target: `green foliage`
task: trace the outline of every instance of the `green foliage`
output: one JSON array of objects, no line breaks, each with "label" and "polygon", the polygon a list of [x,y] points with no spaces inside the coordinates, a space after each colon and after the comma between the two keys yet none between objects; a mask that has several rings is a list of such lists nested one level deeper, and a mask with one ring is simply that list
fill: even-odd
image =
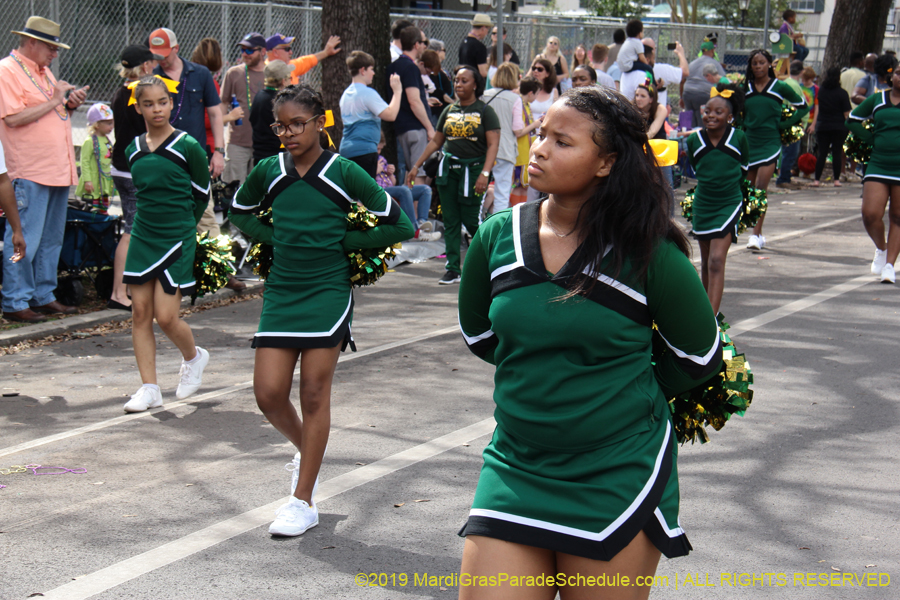
[{"label": "green foliage", "polygon": [[[701,14],[715,13],[719,19],[708,23],[732,27],[741,25],[741,13],[738,0],[703,0],[701,7]],[[744,23],[745,27],[763,28],[765,15],[765,0],[751,0],[749,6]],[[788,8],[789,0],[771,0],[770,5],[771,14],[770,29],[780,27],[782,22],[781,15]],[[802,31],[802,14],[798,14],[798,24]],[[700,18],[699,22],[708,22]]]},{"label": "green foliage", "polygon": [[582,6],[597,16],[619,18],[640,18],[645,12],[645,8],[641,2],[632,0],[583,0]]}]

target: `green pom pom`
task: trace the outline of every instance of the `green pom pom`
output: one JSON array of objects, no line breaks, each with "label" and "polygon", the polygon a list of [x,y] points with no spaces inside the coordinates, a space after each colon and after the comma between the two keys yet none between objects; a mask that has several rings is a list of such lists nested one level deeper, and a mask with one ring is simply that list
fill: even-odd
[{"label": "green pom pom", "polygon": [[[802,137],[804,132],[802,125],[798,123],[789,127],[779,128],[782,145],[787,146],[799,141]],[[781,122],[786,122],[792,119],[798,110],[793,106],[783,104],[781,118]]]},{"label": "green pom pom", "polygon": [[748,229],[752,229],[757,223],[760,217],[766,213],[767,207],[767,193],[763,190],[753,187],[747,179],[743,179],[741,183],[742,196],[742,206],[741,217],[738,224],[737,233],[739,235]]},{"label": "green pom pom", "polygon": [[[361,249],[350,251],[347,255],[350,262],[350,282],[353,287],[359,287],[373,284],[381,277],[387,273],[387,261],[396,256],[395,247],[387,247],[385,248],[375,248]],[[365,231],[377,226],[378,218],[373,214],[360,205],[356,204],[347,215],[347,229],[351,231]]]},{"label": "green pom pom", "polygon": [[196,283],[195,289],[191,297],[193,303],[198,298],[217,291],[226,285],[230,276],[235,272],[232,264],[234,257],[231,251],[232,241],[227,235],[220,235],[214,238],[209,238],[208,231],[197,235],[197,241],[193,273]]},{"label": "green pom pom", "polygon": [[696,188],[692,187],[686,191],[684,199],[680,203],[682,210],[682,215],[688,222],[692,222],[693,212],[693,204]]},{"label": "green pom pom", "polygon": [[[867,164],[871,158],[872,148],[872,144],[861,139],[853,133],[850,133],[845,140],[843,147],[846,156],[850,161],[862,164]],[[871,134],[874,130],[874,123],[871,118],[863,122],[863,127]]]}]

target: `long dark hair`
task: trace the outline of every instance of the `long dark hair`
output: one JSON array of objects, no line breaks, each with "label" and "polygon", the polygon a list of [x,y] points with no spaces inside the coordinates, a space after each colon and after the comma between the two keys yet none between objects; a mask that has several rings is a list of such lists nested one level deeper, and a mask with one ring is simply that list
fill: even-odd
[{"label": "long dark hair", "polygon": [[841,68],[836,66],[828,69],[820,86],[824,89],[833,89],[840,86]]},{"label": "long dark hair", "polygon": [[638,108],[636,104],[634,104],[638,111],[644,116],[647,127],[655,120],[657,111],[659,106],[658,98],[658,94],[654,85],[648,82],[637,86],[637,89],[642,89],[646,91],[651,101],[650,105],[645,109]]},{"label": "long dark hair", "polygon": [[752,89],[751,87],[755,79],[751,65],[755,56],[759,55],[763,55],[763,56],[769,64],[768,75],[770,79],[775,79],[777,78],[774,70],[772,66],[773,58],[771,54],[764,49],[754,49],[748,57],[745,78],[746,85],[748,89]]},{"label": "long dark hair", "polygon": [[544,92],[550,94],[557,84],[558,83],[555,69],[552,63],[548,60],[539,56],[532,63],[532,67],[536,64],[541,65],[547,73],[547,76],[541,84]]},{"label": "long dark hair", "polygon": [[[655,250],[662,239],[671,240],[685,256],[690,254],[690,246],[682,231],[670,218],[673,202],[653,153],[649,148],[644,117],[625,97],[615,91],[600,87],[584,87],[567,90],[562,97],[564,104],[587,116],[595,125],[592,135],[600,156],[616,153],[616,159],[608,176],[597,185],[589,200],[582,205],[578,217],[578,227],[585,232],[585,238],[576,260],[577,270],[597,273],[608,246],[613,246],[613,273],[619,274],[626,258],[633,263],[635,276],[643,280]],[[581,281],[572,295],[588,291],[597,280],[592,277]]]}]

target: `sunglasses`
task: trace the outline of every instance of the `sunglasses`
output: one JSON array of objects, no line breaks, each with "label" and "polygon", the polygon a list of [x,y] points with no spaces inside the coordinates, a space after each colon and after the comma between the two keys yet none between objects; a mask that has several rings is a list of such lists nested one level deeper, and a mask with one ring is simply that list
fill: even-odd
[{"label": "sunglasses", "polygon": [[275,48],[278,50],[281,50],[287,52],[287,53],[291,53],[292,51],[292,47],[290,46],[280,46]]},{"label": "sunglasses", "polygon": [[543,67],[535,66],[530,69],[535,72],[545,72],[545,70]]},{"label": "sunglasses", "polygon": [[241,49],[242,53],[249,56],[254,54],[260,50],[259,48],[246,48],[242,47]]}]

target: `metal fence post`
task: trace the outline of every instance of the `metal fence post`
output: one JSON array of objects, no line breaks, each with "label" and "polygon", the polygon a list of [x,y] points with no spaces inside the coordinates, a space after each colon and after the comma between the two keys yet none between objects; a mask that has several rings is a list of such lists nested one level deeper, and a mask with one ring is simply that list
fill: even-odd
[{"label": "metal fence post", "polygon": [[168,4],[169,13],[168,16],[168,28],[173,30],[174,24],[174,1],[170,0]]},{"label": "metal fence post", "polygon": [[267,0],[266,4],[265,13],[265,31],[268,35],[272,30],[272,4],[271,0]]},{"label": "metal fence post", "polygon": [[[230,37],[229,33],[230,25],[230,5],[227,3],[223,3],[221,10],[222,10],[222,33],[221,44],[227,46],[230,42]],[[225,69],[222,70],[224,73]]]},{"label": "metal fence post", "polygon": [[125,46],[130,45],[130,16],[129,12],[130,6],[130,0],[125,0]]}]

